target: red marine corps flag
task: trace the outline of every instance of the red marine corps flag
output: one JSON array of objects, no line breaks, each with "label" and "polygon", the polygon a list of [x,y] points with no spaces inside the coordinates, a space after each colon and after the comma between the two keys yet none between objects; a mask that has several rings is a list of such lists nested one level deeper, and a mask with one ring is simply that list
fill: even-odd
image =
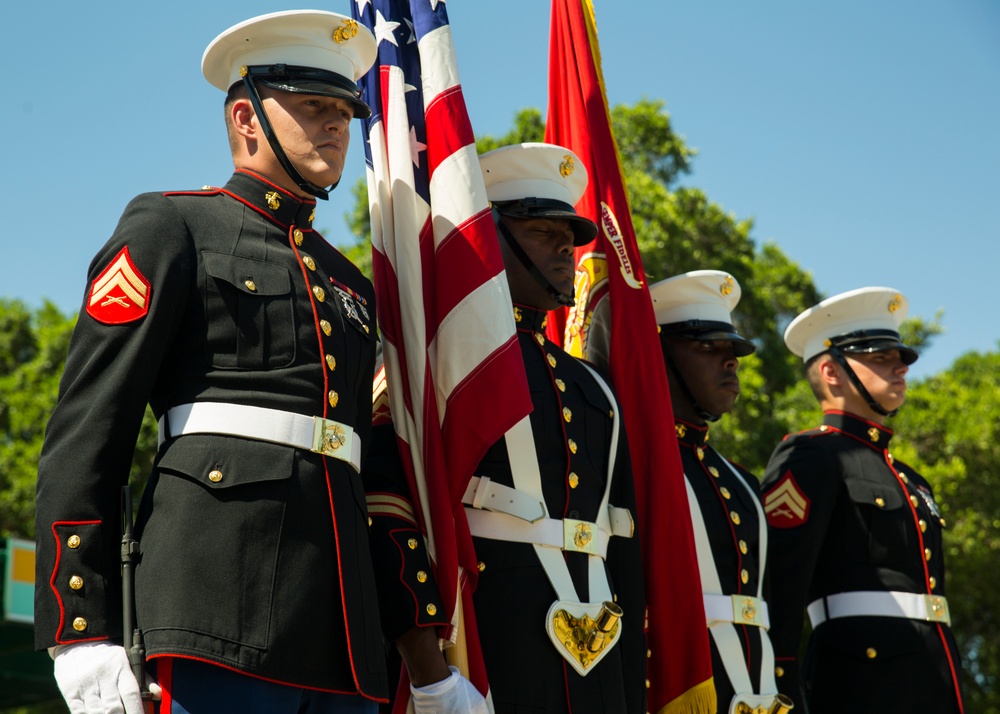
[{"label": "red marine corps flag", "polygon": [[600,232],[593,243],[577,248],[576,306],[561,319],[564,325],[565,349],[583,357],[594,307],[604,297],[608,302],[612,335],[620,337],[610,339],[609,369],[623,412],[636,481],[640,539],[643,547],[648,606],[648,711],[658,713],[716,712],[707,629],[684,478],[673,425],[673,415],[654,313],[633,231],[617,147],[612,132],[601,68],[591,0],[553,0],[550,39],[549,102],[545,141],[570,148],[584,161],[591,181],[576,209],[597,222]]},{"label": "red marine corps flag", "polygon": [[364,122],[375,285],[391,413],[420,526],[425,532],[438,586],[453,628],[444,636],[458,643],[448,654],[467,648],[467,660],[451,658],[483,694],[488,689],[475,627],[471,595],[479,571],[461,500],[473,471],[489,447],[532,409],[501,254],[457,71],[450,26],[443,0],[358,0],[353,6],[354,17],[372,30],[378,42],[378,61],[361,83],[364,98],[374,113]]}]

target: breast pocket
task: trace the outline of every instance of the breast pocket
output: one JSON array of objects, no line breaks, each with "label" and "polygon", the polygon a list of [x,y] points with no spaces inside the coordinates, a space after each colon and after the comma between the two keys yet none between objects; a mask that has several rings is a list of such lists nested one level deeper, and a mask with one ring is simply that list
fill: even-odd
[{"label": "breast pocket", "polygon": [[846,485],[849,497],[854,506],[857,520],[853,524],[849,523],[844,536],[850,556],[875,565],[899,564],[899,558],[905,558],[907,550],[907,520],[910,516],[908,510],[904,508],[904,498],[898,487],[893,484],[857,479],[848,479]]},{"label": "breast pocket", "polygon": [[221,369],[256,370],[281,368],[290,365],[295,360],[295,317],[290,273],[284,266],[244,257],[215,253],[202,253],[206,277],[206,295],[207,343],[212,366]]}]

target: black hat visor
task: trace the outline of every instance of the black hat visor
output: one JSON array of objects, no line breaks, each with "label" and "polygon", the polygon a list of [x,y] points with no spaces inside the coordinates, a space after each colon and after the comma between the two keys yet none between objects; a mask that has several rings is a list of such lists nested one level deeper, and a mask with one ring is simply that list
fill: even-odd
[{"label": "black hat visor", "polygon": [[912,348],[902,343],[901,339],[898,333],[888,330],[863,330],[857,332],[839,336],[831,340],[831,347],[837,347],[845,354],[865,354],[895,350],[899,351],[901,361],[906,365],[914,363],[918,358],[918,353]]},{"label": "black hat visor", "polygon": [[556,218],[569,220],[574,233],[574,245],[578,247],[591,242],[597,234],[597,225],[589,219],[578,214],[573,207],[567,203],[553,199],[537,198],[530,197],[518,200],[494,202],[494,206],[501,215],[522,219],[541,218]]},{"label": "black hat visor", "polygon": [[251,66],[248,69],[255,82],[272,89],[289,92],[340,98],[351,102],[355,109],[355,118],[364,119],[371,117],[371,108],[361,100],[361,91],[357,85],[345,76],[329,71],[312,68],[287,65]]},{"label": "black hat visor", "polygon": [[756,344],[738,334],[731,324],[720,322],[701,320],[689,320],[661,325],[661,333],[681,339],[696,341],[732,341],[734,357],[743,357],[756,352]]}]

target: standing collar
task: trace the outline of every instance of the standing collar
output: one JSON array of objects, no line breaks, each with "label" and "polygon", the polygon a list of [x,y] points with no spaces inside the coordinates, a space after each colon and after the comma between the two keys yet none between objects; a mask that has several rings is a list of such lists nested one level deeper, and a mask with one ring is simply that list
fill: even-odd
[{"label": "standing collar", "polygon": [[691,446],[698,446],[703,447],[708,443],[709,437],[709,428],[706,424],[701,426],[679,419],[675,419],[675,429],[677,437],[679,443]]},{"label": "standing collar", "polygon": [[548,312],[540,309],[515,303],[513,307],[516,330],[527,331],[544,334],[546,332]]},{"label": "standing collar", "polygon": [[886,449],[893,435],[893,431],[883,426],[846,412],[836,411],[829,411],[824,413],[823,426],[831,427],[877,449]]},{"label": "standing collar", "polygon": [[237,169],[226,185],[222,190],[284,227],[295,226],[304,229],[311,229],[316,207],[316,199],[302,199],[289,192],[260,175],[245,169]]}]

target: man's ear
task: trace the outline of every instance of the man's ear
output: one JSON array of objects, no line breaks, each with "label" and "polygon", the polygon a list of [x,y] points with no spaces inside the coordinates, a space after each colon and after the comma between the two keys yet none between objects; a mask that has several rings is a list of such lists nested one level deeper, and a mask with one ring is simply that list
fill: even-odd
[{"label": "man's ear", "polygon": [[818,373],[822,382],[829,387],[834,386],[843,386],[845,383],[845,376],[841,368],[833,358],[828,356],[820,357],[820,360],[817,369]]},{"label": "man's ear", "polygon": [[229,118],[234,130],[236,134],[247,139],[256,140],[258,137],[259,125],[256,120],[256,114],[252,105],[249,99],[238,99],[231,104],[229,110]]}]

